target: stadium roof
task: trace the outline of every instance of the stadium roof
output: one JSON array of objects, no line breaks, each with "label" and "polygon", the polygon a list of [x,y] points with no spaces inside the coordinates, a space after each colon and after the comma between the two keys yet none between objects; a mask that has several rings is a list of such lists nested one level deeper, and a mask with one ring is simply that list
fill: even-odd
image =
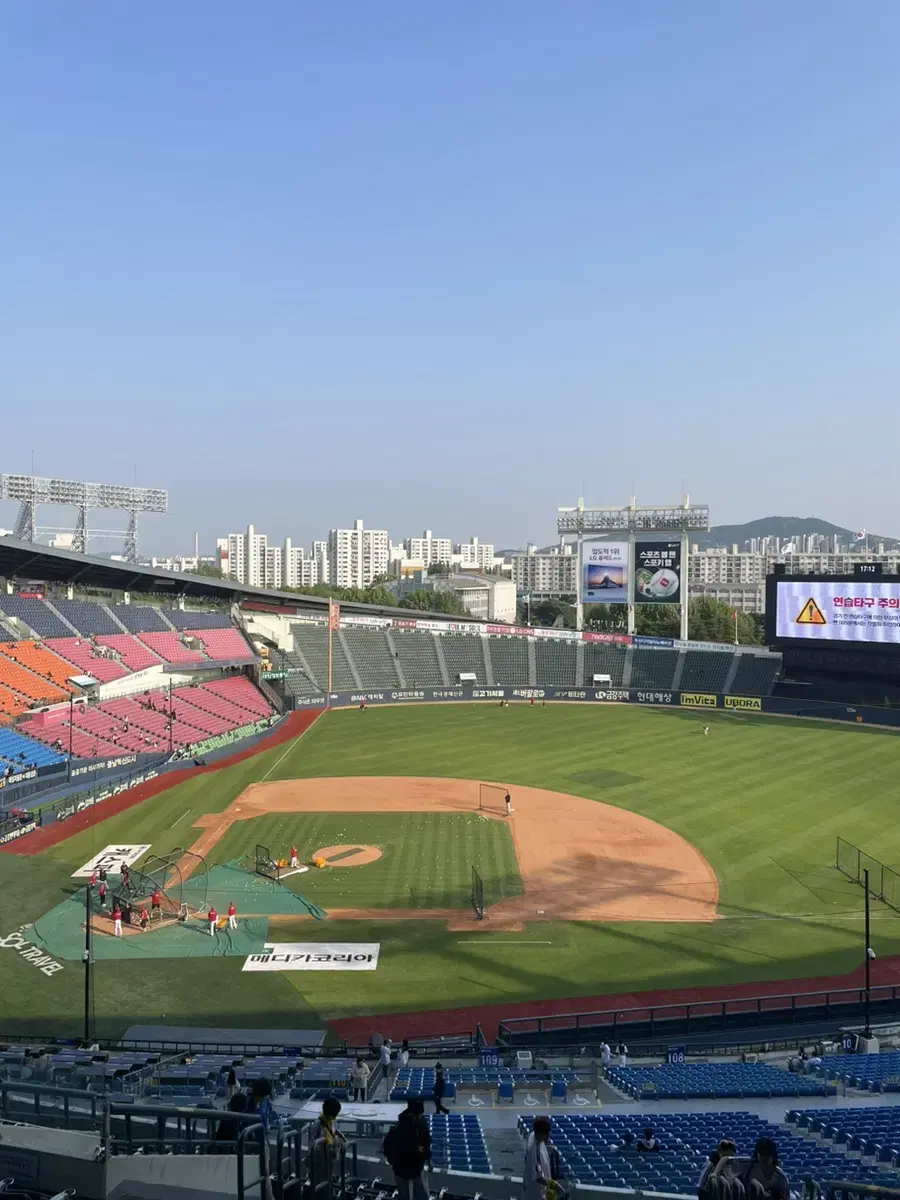
[{"label": "stadium roof", "polygon": [[[253,600],[321,612],[328,609],[327,597],[287,592],[244,585],[233,580],[175,572],[48,547],[7,537],[0,537],[0,579],[37,580],[47,583],[156,594],[174,599],[185,597],[227,603]],[[343,612],[410,618],[410,609],[340,601]],[[416,617],[447,621],[460,621],[458,616],[416,610]]]}]

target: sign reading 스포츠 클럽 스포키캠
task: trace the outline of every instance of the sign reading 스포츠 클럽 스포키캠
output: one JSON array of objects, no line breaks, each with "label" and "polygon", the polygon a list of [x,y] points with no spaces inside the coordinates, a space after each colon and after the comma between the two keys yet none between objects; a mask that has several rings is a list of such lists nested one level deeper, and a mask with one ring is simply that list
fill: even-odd
[{"label": "sign reading \uc2a4\ud3ec\uce20 \ud074\ub7fd \uc2a4\ud3ec\ud0a4\ucea0", "polygon": [[129,867],[133,866],[150,848],[150,844],[116,844],[107,846],[79,869],[72,873],[72,878],[87,878],[94,872],[103,868],[110,872],[117,873],[120,869],[123,862]]},{"label": "sign reading \uc2a4\ud3ec\uce20 \ud074\ub7fd \uc2a4\ud3ec\ud0a4\ucea0", "polygon": [[373,971],[377,969],[380,944],[356,943],[267,943],[262,953],[249,955],[241,970],[252,972],[292,971],[297,970],[320,971]]}]

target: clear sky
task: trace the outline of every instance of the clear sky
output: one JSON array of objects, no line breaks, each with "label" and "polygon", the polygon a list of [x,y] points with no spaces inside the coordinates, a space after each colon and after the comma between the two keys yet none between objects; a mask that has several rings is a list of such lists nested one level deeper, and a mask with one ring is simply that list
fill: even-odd
[{"label": "clear sky", "polygon": [[502,0],[431,3],[420,0],[155,0],[151,3],[4,0],[0,12],[0,471],[36,473],[169,488],[171,514],[147,520],[144,551],[188,553],[195,528],[207,553],[217,535],[253,522],[272,537],[307,541],[359,516],[398,539],[426,528],[458,540],[474,533],[501,546],[553,540],[556,508],[583,495],[592,503],[670,503],[686,488],[720,523],[776,514],[814,515],[900,537],[897,398],[900,314],[900,5],[894,0],[734,0]]}]

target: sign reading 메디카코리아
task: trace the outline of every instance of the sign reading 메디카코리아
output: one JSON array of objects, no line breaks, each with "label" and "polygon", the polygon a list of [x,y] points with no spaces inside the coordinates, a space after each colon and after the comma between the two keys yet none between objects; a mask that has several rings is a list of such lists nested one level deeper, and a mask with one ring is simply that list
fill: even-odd
[{"label": "sign reading \uba54\ub514\uce74\ucf54\ub9ac\uc544", "polygon": [[288,943],[266,944],[262,953],[249,955],[241,970],[251,972],[273,972],[301,970],[310,971],[373,971],[377,969],[380,944],[358,943]]},{"label": "sign reading \uba54\ub514\uce74\ucf54\ub9ac\uc544", "polygon": [[113,873],[118,872],[123,862],[129,867],[133,866],[150,848],[150,844],[121,844],[107,846],[79,869],[72,873],[72,878],[87,878],[93,873],[102,868]]}]

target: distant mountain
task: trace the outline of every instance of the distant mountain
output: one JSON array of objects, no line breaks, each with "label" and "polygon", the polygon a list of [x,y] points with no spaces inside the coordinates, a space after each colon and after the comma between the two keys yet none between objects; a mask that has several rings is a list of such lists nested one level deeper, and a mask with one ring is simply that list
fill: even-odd
[{"label": "distant mountain", "polygon": [[[752,521],[742,524],[713,526],[708,533],[692,536],[690,541],[704,548],[730,547],[736,543],[740,549],[750,539],[770,536],[786,539],[814,534],[838,537],[844,544],[856,545],[856,531],[841,527],[818,517],[801,518],[773,516]],[[868,539],[870,551],[879,542],[884,542],[886,550],[894,550],[900,547],[900,540],[869,532]]]}]

